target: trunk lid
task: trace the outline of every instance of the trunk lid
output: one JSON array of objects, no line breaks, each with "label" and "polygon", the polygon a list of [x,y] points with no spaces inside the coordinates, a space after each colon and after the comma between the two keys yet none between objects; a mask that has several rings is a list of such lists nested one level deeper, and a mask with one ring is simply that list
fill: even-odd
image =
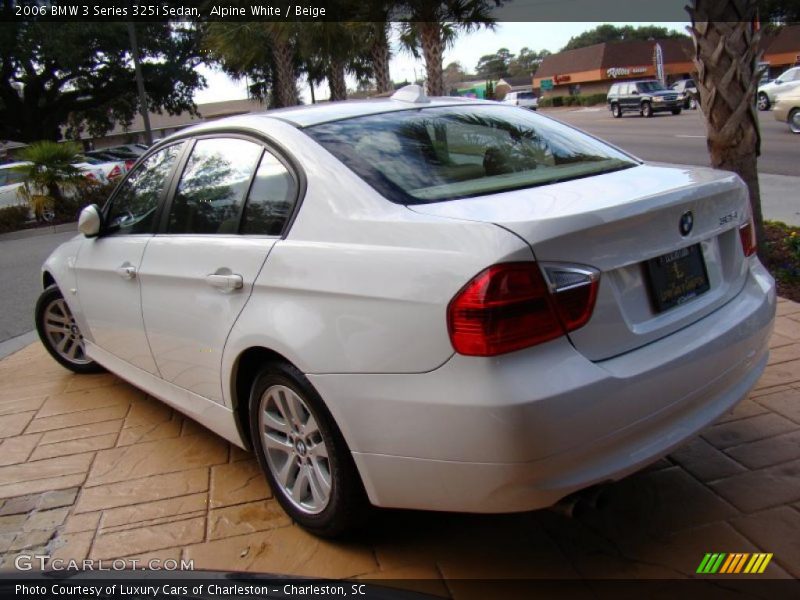
[{"label": "trunk lid", "polygon": [[[641,165],[620,171],[539,187],[473,198],[409,206],[409,210],[442,217],[495,223],[528,241],[539,264],[562,263],[588,266],[600,271],[600,283],[594,313],[586,325],[570,333],[569,338],[577,350],[595,362],[624,353],[668,335],[707,315],[733,298],[743,288],[747,268],[739,237],[739,227],[749,219],[750,211],[746,187],[736,174],[704,168],[684,168]],[[647,261],[699,244],[710,289],[684,303],[661,310],[657,309]],[[688,234],[681,235],[680,220],[691,210],[694,225]]]}]

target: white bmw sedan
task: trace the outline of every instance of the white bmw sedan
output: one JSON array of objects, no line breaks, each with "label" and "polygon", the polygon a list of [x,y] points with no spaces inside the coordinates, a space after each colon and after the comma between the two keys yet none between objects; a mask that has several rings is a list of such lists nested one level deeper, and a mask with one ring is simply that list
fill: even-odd
[{"label": "white bmw sedan", "polygon": [[649,166],[608,144],[533,112],[490,102],[428,97],[412,87],[385,99],[292,108],[204,123],[169,137],[147,151],[102,207],[89,207],[81,214],[79,236],[59,247],[46,261],[35,319],[42,342],[57,361],[80,374],[106,368],[256,455],[279,502],[296,522],[320,535],[337,535],[357,525],[370,505],[447,511],[509,512],[543,508],[584,487],[621,478],[664,456],[745,398],[765,367],[776,302],[774,282],[757,258],[747,191],[739,177],[724,171]]}]

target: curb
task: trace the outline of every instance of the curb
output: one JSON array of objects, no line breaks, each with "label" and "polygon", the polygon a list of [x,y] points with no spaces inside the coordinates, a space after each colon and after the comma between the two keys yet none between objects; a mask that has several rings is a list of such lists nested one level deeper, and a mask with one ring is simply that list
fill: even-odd
[{"label": "curb", "polygon": [[57,225],[37,228],[26,229],[18,231],[0,234],[0,241],[6,241],[29,238],[58,233],[73,231],[77,234],[77,222],[70,222]]},{"label": "curb", "polygon": [[27,346],[38,340],[37,331],[33,330],[19,336],[0,342],[0,360],[1,360],[21,350]]}]

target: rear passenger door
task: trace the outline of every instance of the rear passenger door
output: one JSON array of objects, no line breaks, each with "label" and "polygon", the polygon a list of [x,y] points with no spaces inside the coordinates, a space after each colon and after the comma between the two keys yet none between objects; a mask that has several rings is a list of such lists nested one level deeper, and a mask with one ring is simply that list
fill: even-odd
[{"label": "rear passenger door", "polygon": [[199,137],[185,157],[164,212],[159,232],[148,244],[140,270],[140,280],[144,323],[153,356],[163,379],[215,402],[222,403],[221,360],[227,336],[250,295],[254,282],[274,244],[281,236],[295,205],[298,190],[297,179],[287,163],[258,141],[242,137]]}]

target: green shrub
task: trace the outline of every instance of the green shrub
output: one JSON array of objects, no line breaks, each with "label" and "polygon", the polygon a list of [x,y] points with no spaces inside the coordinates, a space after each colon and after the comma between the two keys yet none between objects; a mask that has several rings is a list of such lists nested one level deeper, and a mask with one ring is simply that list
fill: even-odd
[{"label": "green shrub", "polygon": [[539,99],[538,106],[542,108],[568,106],[593,106],[607,103],[606,102],[607,95],[603,93],[573,96],[552,96]]},{"label": "green shrub", "polygon": [[1,208],[0,209],[0,233],[16,231],[24,228],[26,223],[30,217],[30,207],[26,204],[20,204]]}]

